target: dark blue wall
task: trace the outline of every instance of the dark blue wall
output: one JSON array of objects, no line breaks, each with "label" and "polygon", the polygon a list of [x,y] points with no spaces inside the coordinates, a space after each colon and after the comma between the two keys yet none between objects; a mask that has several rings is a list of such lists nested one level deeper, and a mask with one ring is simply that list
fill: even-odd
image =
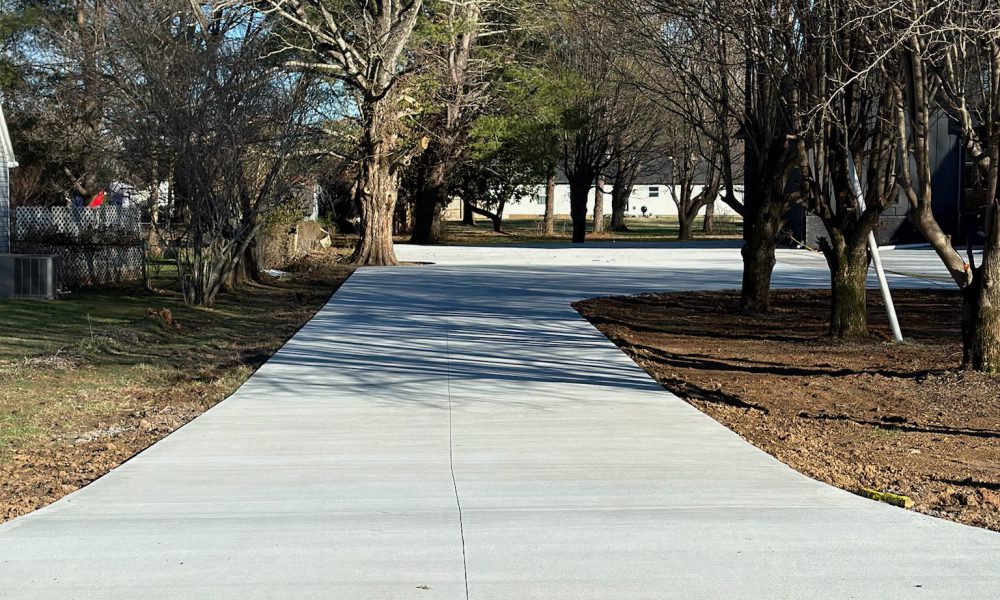
[{"label": "dark blue wall", "polygon": [[[932,174],[932,204],[934,215],[943,230],[957,241],[961,241],[960,216],[962,193],[963,155],[960,135],[945,115],[939,114],[932,120],[929,145]],[[900,194],[896,202],[885,211],[880,224],[875,233],[880,244],[896,244],[919,243],[925,241],[908,220],[909,205],[904,195]],[[826,235],[825,229],[819,217],[808,214],[800,207],[793,207],[788,213],[786,227],[795,238],[813,247],[817,246],[819,238]]]}]

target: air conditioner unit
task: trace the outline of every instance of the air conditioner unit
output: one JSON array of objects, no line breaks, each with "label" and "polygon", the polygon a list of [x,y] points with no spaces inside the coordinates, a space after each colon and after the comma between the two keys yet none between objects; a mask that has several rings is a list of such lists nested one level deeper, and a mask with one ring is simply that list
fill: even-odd
[{"label": "air conditioner unit", "polygon": [[58,263],[59,257],[54,255],[26,255],[6,254],[0,256],[0,298],[56,299],[61,286],[59,279]]}]

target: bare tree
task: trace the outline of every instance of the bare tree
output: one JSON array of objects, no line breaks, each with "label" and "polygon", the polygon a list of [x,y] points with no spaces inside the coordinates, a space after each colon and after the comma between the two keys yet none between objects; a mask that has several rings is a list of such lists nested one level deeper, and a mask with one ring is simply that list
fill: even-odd
[{"label": "bare tree", "polygon": [[[936,251],[963,294],[963,364],[978,370],[1000,372],[1000,271],[1000,93],[1000,9],[992,3],[975,0],[944,4],[913,0],[895,5],[886,19],[868,18],[865,24],[881,35],[883,45],[894,52],[886,52],[884,60],[900,66],[906,81],[896,89],[896,111],[899,141],[906,152],[898,181],[910,205],[910,220]],[[936,219],[932,206],[934,173],[931,155],[934,131],[942,117],[960,126],[963,147],[972,166],[966,186],[972,197],[965,199],[981,212],[983,231],[982,261],[978,266],[971,248],[975,231],[967,231],[969,250],[966,261]]]},{"label": "bare tree", "polygon": [[610,227],[612,231],[621,232],[628,231],[625,219],[628,208],[628,203],[642,168],[643,160],[641,153],[626,149],[625,145],[619,141],[612,146],[611,152],[613,159],[612,165],[614,170],[614,177],[611,192],[611,202],[612,210]]},{"label": "bare tree", "polygon": [[[619,96],[614,119],[615,125],[611,131],[611,142],[608,150],[611,159],[610,167],[615,176],[611,190],[611,206],[612,210],[610,227],[612,231],[627,231],[625,219],[629,199],[643,165],[657,160],[664,154],[664,127],[670,116],[640,89],[631,83],[631,78],[621,78],[628,87]],[[615,76],[634,68],[631,57],[623,56],[618,61]]]},{"label": "bare tree", "polygon": [[596,190],[597,180],[613,162],[612,150],[616,142],[623,146],[633,146],[637,141],[628,134],[631,127],[635,127],[640,104],[636,102],[636,90],[632,82],[614,76],[614,63],[621,55],[597,47],[591,41],[614,35],[614,30],[601,19],[600,11],[589,2],[570,3],[569,9],[561,14],[560,42],[552,58],[554,70],[569,83],[562,96],[560,141],[562,166],[569,183],[573,243],[584,243],[587,229],[587,207],[591,190]]},{"label": "bare tree", "polygon": [[799,4],[795,11],[797,51],[789,65],[796,125],[796,151],[799,182],[796,199],[823,222],[827,234],[818,243],[830,267],[832,292],[830,334],[837,337],[857,337],[867,335],[866,284],[869,267],[868,242],[885,209],[898,200],[894,95],[893,91],[899,84],[899,72],[888,63],[873,64],[881,52],[870,33],[856,26],[858,18],[871,13],[866,6],[847,0],[834,0],[827,2]]},{"label": "bare tree", "polygon": [[[895,200],[891,182],[895,171],[894,140],[889,128],[892,73],[866,67],[880,56],[869,35],[855,23],[870,8],[852,0],[807,1],[653,0],[646,2],[616,2],[608,18],[628,18],[644,33],[636,45],[648,53],[647,70],[640,84],[660,93],[661,103],[714,145],[723,200],[744,217],[742,305],[748,311],[767,310],[775,247],[789,207],[797,202],[821,217],[828,233],[822,246],[829,265],[834,296],[830,332],[838,336],[860,335],[868,331],[864,317],[864,278],[867,271],[867,239],[884,209]],[[742,203],[735,196],[734,142],[737,132],[745,152],[745,187]],[[866,209],[851,187],[851,170],[861,173]]]},{"label": "bare tree", "polygon": [[[787,181],[795,165],[795,152],[788,136],[794,131],[787,63],[795,51],[792,3],[761,0],[613,0],[603,3],[603,20],[616,25],[616,38],[637,59],[633,82],[649,93],[649,97],[711,141],[719,149],[718,164],[722,200],[744,218],[743,274],[741,304],[748,313],[768,310],[771,277],[775,262],[775,250],[790,202],[787,192]],[[746,173],[743,194],[739,194],[736,185],[742,171]]]},{"label": "bare tree", "polygon": [[542,235],[548,237],[554,236],[555,232],[555,200],[557,181],[558,157],[554,152],[550,159],[546,161],[545,190],[545,206],[542,225]]},{"label": "bare tree", "polygon": [[[123,157],[141,174],[151,165],[170,165],[171,194],[165,199],[169,218],[158,224],[161,238],[167,240],[175,256],[186,302],[209,306],[243,259],[269,214],[291,196],[297,180],[297,165],[309,131],[304,125],[309,79],[285,75],[266,59],[272,49],[269,24],[250,8],[191,3],[186,0],[159,0],[156,5],[137,6],[124,0],[109,0],[109,29],[115,33],[116,51],[104,69],[115,90],[109,120],[121,141]],[[153,186],[159,186],[159,173],[153,173]],[[154,214],[161,208],[155,204],[149,208]]]},{"label": "bare tree", "polygon": [[605,128],[607,112],[609,108],[608,99],[602,98],[583,106],[577,114],[579,120],[573,123],[573,129],[566,136],[563,142],[563,163],[565,173],[569,181],[571,213],[573,228],[572,242],[583,243],[586,235],[587,205],[591,189],[593,189],[598,176],[607,166],[610,161],[608,150],[609,146],[609,137]]},{"label": "bare tree", "polygon": [[704,138],[699,131],[682,122],[675,127],[666,131],[665,150],[668,154],[669,180],[668,191],[677,208],[679,229],[678,239],[683,241],[692,239],[694,222],[699,213],[707,206],[713,204],[718,197],[721,186],[721,172],[718,159],[720,153],[717,147],[709,140]]},{"label": "bare tree", "polygon": [[409,142],[405,135],[403,120],[408,111],[406,95],[400,87],[400,82],[411,69],[406,52],[423,5],[423,0],[364,0],[350,1],[328,0],[260,0],[254,4],[283,23],[287,30],[283,36],[284,48],[289,54],[288,68],[311,71],[342,82],[355,92],[361,126],[360,153],[356,192],[360,215],[359,240],[353,255],[354,263],[368,265],[391,265],[397,263],[392,243],[393,220],[399,189],[400,170],[426,147],[427,138]]},{"label": "bare tree", "polygon": [[604,223],[604,203],[606,179],[604,172],[599,172],[596,179],[594,189],[594,206],[593,215],[592,232],[596,234],[603,233],[605,228]]}]

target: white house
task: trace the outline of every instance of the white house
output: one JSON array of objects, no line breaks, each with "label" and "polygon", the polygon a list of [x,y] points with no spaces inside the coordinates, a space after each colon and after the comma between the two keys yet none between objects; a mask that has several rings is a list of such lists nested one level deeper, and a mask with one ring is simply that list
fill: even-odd
[{"label": "white house", "polygon": [[[625,214],[630,217],[651,217],[676,216],[678,212],[674,194],[680,195],[680,185],[673,185],[673,166],[667,157],[649,162],[640,172],[634,184]],[[506,205],[504,212],[505,217],[539,217],[544,215],[546,202],[546,186],[541,182],[525,196],[511,198]],[[567,217],[571,213],[570,188],[566,174],[560,168],[556,176],[554,214]],[[604,186],[604,215],[611,216],[611,191],[614,175],[610,173]],[[721,193],[715,200],[714,208],[716,216],[735,216],[736,212],[723,202]],[[595,191],[593,187],[588,194],[587,215],[593,215]],[[454,202],[449,208],[449,214],[461,216],[461,202]],[[742,180],[733,189],[738,200],[742,200],[743,192]],[[692,197],[696,197],[703,191],[704,185],[693,185]],[[697,171],[695,181],[705,175]],[[704,207],[700,212],[704,214]]]},{"label": "white house", "polygon": [[9,170],[17,166],[9,133],[4,116],[2,105],[0,103],[0,254],[6,254],[10,252],[10,207],[9,184]]},{"label": "white house", "polygon": [[[671,193],[670,184],[655,182],[644,182],[635,185],[628,204],[627,215],[633,217],[643,217],[676,216],[679,211]],[[526,216],[544,216],[546,200],[544,185],[538,185],[532,194],[519,198],[514,198],[505,208],[505,215],[509,217]],[[568,183],[558,182],[555,188],[555,201],[554,212],[558,215],[570,215],[570,191]],[[715,215],[735,215],[734,211],[718,198],[715,203]],[[611,215],[610,182],[604,196],[604,214]],[[588,198],[588,214],[593,213],[595,191],[591,189]],[[697,196],[704,187],[696,184],[692,195]],[[735,190],[738,196],[742,196],[742,186],[737,186]],[[674,193],[680,194],[679,187],[675,187]]]}]

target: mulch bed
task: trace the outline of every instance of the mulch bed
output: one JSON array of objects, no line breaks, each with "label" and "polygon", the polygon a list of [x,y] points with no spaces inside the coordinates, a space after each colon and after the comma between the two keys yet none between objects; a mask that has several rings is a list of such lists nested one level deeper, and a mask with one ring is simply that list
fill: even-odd
[{"label": "mulch bed", "polygon": [[960,369],[960,299],[956,293],[937,291],[898,291],[893,294],[907,343],[893,344],[877,293],[869,296],[870,339],[842,343],[825,336],[830,307],[828,291],[776,291],[770,315],[741,316],[736,292],[704,292],[600,298],[577,303],[576,308],[664,386],[760,448],[804,474],[852,492],[867,488],[910,496],[916,511],[1000,532],[1000,378]]}]

